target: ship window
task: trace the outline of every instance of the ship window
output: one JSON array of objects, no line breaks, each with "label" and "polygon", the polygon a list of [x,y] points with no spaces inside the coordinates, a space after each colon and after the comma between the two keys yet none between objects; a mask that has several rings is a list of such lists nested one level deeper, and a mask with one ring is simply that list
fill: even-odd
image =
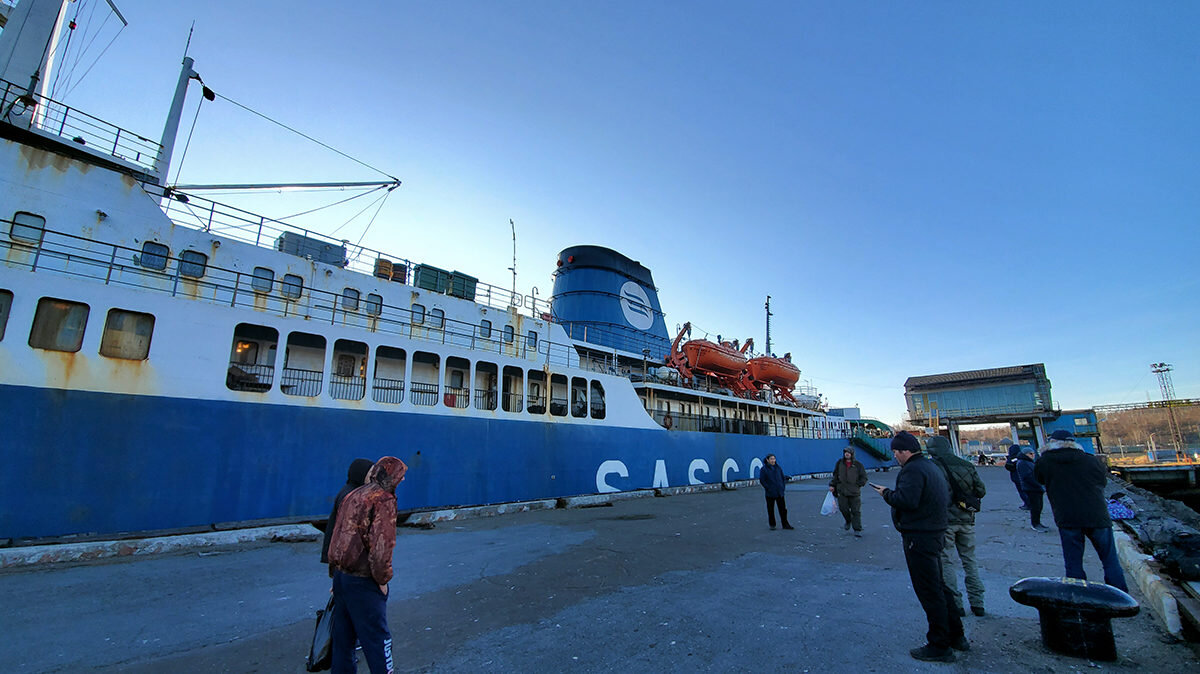
[{"label": "ship window", "polygon": [[4,337],[7,320],[10,313],[13,295],[10,291],[4,290],[0,290],[0,342]]},{"label": "ship window", "polygon": [[469,360],[459,357],[447,357],[446,362],[446,374],[443,398],[445,406],[453,408],[463,409],[468,407],[470,400],[470,391],[466,384],[470,368]]},{"label": "ship window", "polygon": [[100,354],[108,357],[133,360],[146,360],[148,356],[155,320],[153,315],[117,309],[111,309],[108,314],[100,346]]},{"label": "ship window", "polygon": [[340,339],[334,343],[333,370],[330,377],[330,396],[335,399],[348,400],[362,400],[365,394],[366,378],[366,371],[368,347],[362,342]]},{"label": "ship window", "polygon": [[434,308],[429,311],[431,325],[436,328],[440,328],[444,327],[445,320],[444,317],[444,311],[438,308]]},{"label": "ship window", "polygon": [[571,414],[573,417],[584,418],[587,416],[587,379],[576,377],[571,379]]},{"label": "ship window", "polygon": [[280,381],[280,390],[285,394],[294,396],[315,397],[321,393],[322,377],[325,360],[326,339],[320,335],[298,332],[294,332],[289,335],[285,352],[283,369]]},{"label": "ship window", "polygon": [[290,299],[299,299],[302,295],[304,283],[302,277],[294,274],[285,274],[281,281],[280,287],[280,291],[283,297]]},{"label": "ship window", "polygon": [[45,232],[45,218],[36,214],[25,212],[18,212],[13,215],[13,220],[10,230],[10,237],[15,240],[37,244],[41,242]]},{"label": "ship window", "polygon": [[413,304],[411,311],[411,320],[414,325],[424,323],[426,310],[424,306],[419,304]]},{"label": "ship window", "polygon": [[345,288],[342,294],[342,309],[348,311],[357,311],[359,307],[360,292],[358,290],[351,288]]},{"label": "ship window", "polygon": [[404,350],[392,347],[382,346],[377,347],[374,377],[372,387],[372,398],[377,402],[392,404],[398,404],[403,402],[405,384],[406,354]]},{"label": "ship window", "polygon": [[142,253],[139,264],[144,267],[157,270],[165,270],[169,254],[169,248],[165,245],[156,242],[146,241],[142,247]]},{"label": "ship window", "polygon": [[530,330],[527,334],[527,348],[532,350],[536,350],[537,346],[537,340],[538,336],[536,331]]},{"label": "ship window", "polygon": [[29,339],[29,346],[43,349],[68,352],[76,352],[80,350],[89,312],[89,305],[50,298],[40,298]]},{"label": "ship window", "polygon": [[492,328],[492,322],[486,319],[482,319],[480,323],[480,337],[484,339],[490,339]]},{"label": "ship window", "polygon": [[590,409],[591,417],[595,419],[604,419],[606,411],[604,390],[600,382],[593,380],[590,385],[590,401],[591,399]]},{"label": "ship window", "polygon": [[507,324],[504,329],[504,339],[505,343],[513,343],[515,334],[513,326]]},{"label": "ship window", "polygon": [[194,278],[201,278],[206,274],[207,256],[197,251],[188,250],[181,253],[179,269],[181,275]]},{"label": "ship window", "polygon": [[497,364],[481,361],[476,364],[475,380],[475,408],[481,410],[495,410],[497,406],[497,377],[498,371]]},{"label": "ship window", "polygon": [[410,399],[414,405],[435,406],[438,398],[439,386],[440,357],[434,353],[414,352],[412,370],[412,379]]},{"label": "ship window", "polygon": [[279,335],[276,329],[263,326],[243,323],[235,327],[226,382],[227,388],[237,391],[264,392],[269,390],[273,384],[276,354]]},{"label": "ship window", "polygon": [[523,369],[512,366],[505,366],[503,370],[502,391],[502,409],[507,412],[520,412],[523,408]]},{"label": "ship window", "polygon": [[546,382],[545,373],[540,370],[532,370],[528,372],[528,387],[527,410],[530,414],[545,414],[547,407]]},{"label": "ship window", "polygon": [[267,293],[271,292],[273,284],[274,274],[273,270],[263,267],[255,267],[251,279],[251,285],[254,291],[262,293]]},{"label": "ship window", "polygon": [[551,414],[555,416],[566,416],[568,409],[568,381],[565,375],[555,374],[551,376],[551,386],[550,409]]},{"label": "ship window", "polygon": [[382,297],[378,294],[371,293],[367,295],[365,306],[365,311],[370,315],[379,316],[382,312]]}]

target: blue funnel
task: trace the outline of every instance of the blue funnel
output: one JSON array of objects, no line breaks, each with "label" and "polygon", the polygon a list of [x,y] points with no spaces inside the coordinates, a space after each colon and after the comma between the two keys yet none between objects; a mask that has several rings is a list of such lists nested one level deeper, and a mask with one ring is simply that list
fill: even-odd
[{"label": "blue funnel", "polygon": [[657,294],[649,269],[611,249],[597,246],[575,246],[563,250],[559,255],[551,300],[554,319],[575,339],[640,356],[648,349],[650,360],[661,362],[668,354],[670,342]]}]

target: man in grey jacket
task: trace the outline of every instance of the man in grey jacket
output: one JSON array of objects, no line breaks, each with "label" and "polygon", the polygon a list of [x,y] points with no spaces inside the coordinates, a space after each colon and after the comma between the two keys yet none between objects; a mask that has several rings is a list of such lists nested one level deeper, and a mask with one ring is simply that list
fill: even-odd
[{"label": "man in grey jacket", "polygon": [[[984,587],[978,571],[975,549],[975,511],[967,509],[967,504],[952,498],[948,508],[948,524],[942,553],[943,573],[944,580],[954,597],[954,606],[960,616],[966,616],[959,591],[952,555],[957,551],[965,573],[965,584],[972,613],[980,618],[986,614],[984,606]],[[954,455],[947,438],[936,436],[926,439],[926,448],[931,457],[944,471],[951,488],[952,497],[956,494],[982,499],[986,494],[986,488],[972,463]]]},{"label": "man in grey jacket", "polygon": [[836,496],[839,509],[845,521],[844,529],[848,530],[853,526],[855,537],[862,537],[861,504],[861,489],[868,481],[866,469],[862,463],[856,459],[853,447],[848,446],[843,449],[843,458],[835,464],[829,486],[830,491]]}]

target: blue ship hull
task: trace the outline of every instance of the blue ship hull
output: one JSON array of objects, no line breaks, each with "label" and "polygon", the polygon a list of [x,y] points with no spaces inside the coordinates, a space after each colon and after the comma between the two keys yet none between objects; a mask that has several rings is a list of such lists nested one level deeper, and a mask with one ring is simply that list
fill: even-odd
[{"label": "blue ship hull", "polygon": [[[724,477],[731,481],[758,477],[756,459],[773,452],[790,475],[829,471],[847,442],[843,439],[799,439],[745,435],[666,431],[393,412],[380,412],[97,393],[0,385],[0,408],[6,411],[5,469],[0,476],[0,537],[18,538],[168,529],[261,519],[324,517],[353,457],[400,456],[411,468],[397,495],[400,510],[507,502],[655,486],[656,467],[661,460],[669,486],[723,482],[722,470],[730,458],[737,464]],[[608,462],[621,461],[629,476],[615,472],[597,473]],[[867,467],[883,465],[860,452]],[[695,469],[695,460],[705,461],[708,471]]]}]

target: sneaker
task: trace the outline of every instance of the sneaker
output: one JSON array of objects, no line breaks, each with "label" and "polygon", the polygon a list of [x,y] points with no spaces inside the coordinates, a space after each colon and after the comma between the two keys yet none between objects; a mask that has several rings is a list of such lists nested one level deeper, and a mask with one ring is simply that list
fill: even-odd
[{"label": "sneaker", "polygon": [[863,533],[861,531],[857,530],[855,531],[854,532],[854,537],[858,538],[862,538],[863,537]]},{"label": "sneaker", "polygon": [[962,635],[951,644],[951,649],[963,652],[969,651],[970,647],[969,643],[965,635]]},{"label": "sneaker", "polygon": [[850,530],[851,526],[851,524],[849,523],[845,523],[844,526],[844,530]]},{"label": "sneaker", "polygon": [[792,530],[795,528],[789,524],[784,524],[782,528],[785,530]]},{"label": "sneaker", "polygon": [[770,530],[776,530],[776,525],[769,525]]},{"label": "sneaker", "polygon": [[1023,505],[1019,507],[1020,510],[1024,510],[1028,511],[1029,509],[1029,507],[1027,505]]},{"label": "sneaker", "polygon": [[957,606],[956,608],[957,612],[960,617],[965,617],[966,613],[965,609],[961,606]]},{"label": "sneaker", "polygon": [[978,617],[983,617],[987,614],[984,608],[980,606],[978,607],[974,606],[970,609],[974,615]]},{"label": "sneaker", "polygon": [[910,654],[914,659],[933,662],[953,662],[957,659],[951,649],[941,649],[927,644],[922,647],[911,649]]},{"label": "sneaker", "polygon": [[1034,525],[1030,528],[1035,531],[1041,533],[1045,533],[1051,531],[1048,527],[1041,525]]}]

